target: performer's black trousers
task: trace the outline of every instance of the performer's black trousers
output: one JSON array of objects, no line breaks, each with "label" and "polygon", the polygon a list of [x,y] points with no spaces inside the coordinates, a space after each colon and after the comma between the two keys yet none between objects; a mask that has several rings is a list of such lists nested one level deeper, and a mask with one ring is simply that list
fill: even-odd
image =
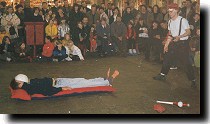
[{"label": "performer's black trousers", "polygon": [[189,80],[195,80],[195,76],[194,71],[192,64],[192,63],[189,58],[190,58],[189,49],[189,42],[186,40],[183,41],[179,41],[175,43],[174,44],[174,54],[171,54],[171,52],[167,52],[164,57],[161,73],[165,74],[166,75],[167,75],[170,69],[173,60],[173,56],[175,53],[177,61],[179,61],[181,65],[182,64],[185,69],[187,76]]}]

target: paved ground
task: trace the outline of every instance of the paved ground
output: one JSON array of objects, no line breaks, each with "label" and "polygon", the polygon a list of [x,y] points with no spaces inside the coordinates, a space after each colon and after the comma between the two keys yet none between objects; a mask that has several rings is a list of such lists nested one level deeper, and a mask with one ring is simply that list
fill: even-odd
[{"label": "paved ground", "polygon": [[[147,62],[140,59],[140,57],[132,57],[123,58],[117,57],[113,57],[98,59],[90,59],[83,62],[73,62],[51,63],[0,63],[0,113],[7,114],[13,114],[22,113],[26,114],[31,113],[41,114],[40,113],[52,114],[50,113],[66,114],[70,113],[75,114],[125,114],[157,114],[157,112],[153,110],[153,106],[156,100],[179,101],[179,100],[190,103],[190,108],[179,108],[175,106],[165,105],[166,110],[163,114],[200,114],[200,91],[199,86],[196,90],[191,89],[190,84],[182,70],[176,70],[170,71],[166,82],[155,81],[151,78],[160,72],[161,64],[155,64],[151,62]],[[10,92],[8,88],[10,82],[12,78],[19,73],[23,73],[28,75],[31,78],[48,76],[49,77],[82,77],[87,78],[104,77],[109,66],[112,70],[117,69],[120,71],[120,75],[112,86],[118,90],[113,93],[105,93],[95,94],[64,97],[46,100],[39,100],[24,102],[26,101],[18,101],[10,99]]]}]

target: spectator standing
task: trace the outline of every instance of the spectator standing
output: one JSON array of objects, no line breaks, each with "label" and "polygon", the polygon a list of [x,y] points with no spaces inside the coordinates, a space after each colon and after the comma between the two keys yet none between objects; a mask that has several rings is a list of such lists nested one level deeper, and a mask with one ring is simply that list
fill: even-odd
[{"label": "spectator standing", "polygon": [[120,17],[118,14],[116,21],[111,24],[111,33],[112,41],[116,41],[117,43],[118,49],[119,47],[118,53],[120,56],[125,57],[127,56],[127,52],[126,39],[126,26],[122,21],[121,15]]}]

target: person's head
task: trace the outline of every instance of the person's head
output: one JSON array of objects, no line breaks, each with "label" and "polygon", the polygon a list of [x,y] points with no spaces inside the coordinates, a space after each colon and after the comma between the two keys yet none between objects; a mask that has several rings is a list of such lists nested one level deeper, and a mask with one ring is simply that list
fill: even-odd
[{"label": "person's head", "polygon": [[141,11],[142,14],[143,12],[143,14],[147,12],[147,7],[145,5],[141,5],[140,7]]},{"label": "person's head", "polygon": [[179,8],[177,4],[173,3],[169,5],[168,8],[169,8],[168,11],[170,17],[173,18],[178,16],[178,14]]},{"label": "person's head", "polygon": [[71,51],[74,45],[73,41],[71,40],[67,42],[66,42],[65,46],[67,46]]},{"label": "person's head", "polygon": [[164,21],[160,22],[160,24],[161,28],[166,29],[167,29],[167,21]]},{"label": "person's head", "polygon": [[49,24],[50,25],[52,26],[54,24],[54,20],[52,19],[50,19]]},{"label": "person's head", "polygon": [[190,8],[192,5],[192,1],[190,0],[186,0],[186,7]]},{"label": "person's head", "polygon": [[111,9],[114,10],[115,8],[115,6],[112,2],[111,7]]},{"label": "person's head", "polygon": [[144,24],[144,21],[142,17],[140,17],[139,20],[139,24],[142,25]]},{"label": "person's head", "polygon": [[183,1],[182,3],[182,7],[186,7],[186,1]]},{"label": "person's head", "polygon": [[64,45],[62,44],[61,40],[56,40],[54,41],[56,46],[61,47]]},{"label": "person's head", "polygon": [[95,25],[91,25],[91,31],[92,33],[95,29]]},{"label": "person's head", "polygon": [[19,45],[19,46],[21,49],[25,49],[26,47],[26,46],[25,42],[21,42]]},{"label": "person's head", "polygon": [[129,4],[131,8],[134,8],[135,6],[134,2],[130,2],[130,4]]},{"label": "person's head", "polygon": [[122,18],[119,14],[116,19],[116,22],[121,22],[122,20]]},{"label": "person's head", "polygon": [[46,2],[42,2],[42,8],[44,9],[48,9],[48,3]]},{"label": "person's head", "polygon": [[53,19],[53,23],[54,25],[58,25],[58,20],[57,19]]},{"label": "person's head", "polygon": [[9,44],[11,43],[11,41],[9,37],[8,36],[4,36],[2,40],[2,43]]},{"label": "person's head", "polygon": [[117,15],[121,12],[120,11],[118,7],[115,7],[114,10],[114,14]]},{"label": "person's head", "polygon": [[34,14],[37,14],[38,15],[40,10],[39,9],[38,7],[34,7]]},{"label": "person's head", "polygon": [[82,3],[82,7],[87,7],[86,1],[83,1]]},{"label": "person's head", "polygon": [[3,0],[0,4],[2,7],[3,8],[5,8],[7,5],[8,4],[4,1]]},{"label": "person's head", "polygon": [[159,13],[160,11],[159,6],[158,5],[154,5],[153,8],[153,13]]},{"label": "person's head", "polygon": [[79,12],[79,5],[78,4],[74,4],[73,7],[73,11],[77,12],[78,10]]},{"label": "person's head", "polygon": [[60,5],[59,4],[59,1],[58,0],[54,0],[55,7],[56,6]]},{"label": "person's head", "polygon": [[64,0],[64,6],[67,7],[69,6],[68,0]]},{"label": "person's head", "polygon": [[165,15],[166,13],[167,15],[167,8],[166,7],[162,7],[161,9],[161,13]]},{"label": "person's head", "polygon": [[13,78],[10,84],[10,87],[14,90],[16,90],[22,88],[22,87],[24,83],[25,81],[25,83],[29,83],[29,79],[26,75],[22,74],[17,74],[19,75],[15,76],[14,80]]},{"label": "person's head", "polygon": [[6,30],[5,30],[4,26],[0,26],[0,33],[2,34],[6,34]]},{"label": "person's head", "polygon": [[88,23],[88,17],[84,16],[82,20],[82,23],[85,25],[89,24]]},{"label": "person's head", "polygon": [[126,10],[126,11],[129,15],[131,12],[131,7],[127,7]]},{"label": "person's head", "polygon": [[68,41],[71,40],[71,37],[69,33],[67,33],[64,35],[64,39]]},{"label": "person's head", "polygon": [[112,8],[111,3],[108,3],[107,6],[109,10]]},{"label": "person's head", "polygon": [[107,19],[106,18],[102,18],[101,21],[101,25],[106,25],[107,23],[106,24]]},{"label": "person's head", "polygon": [[47,14],[49,14],[51,16],[53,13],[52,9],[49,9]]},{"label": "person's head", "polygon": [[157,21],[153,21],[152,23],[152,27],[156,29],[157,28],[158,28],[159,23]]},{"label": "person's head", "polygon": [[23,9],[24,9],[22,5],[20,4],[19,4],[15,7],[18,13],[23,13]]},{"label": "person's head", "polygon": [[50,19],[50,15],[48,14],[45,15],[45,20],[49,21]]},{"label": "person's head", "polygon": [[101,3],[101,7],[106,8],[105,3]]},{"label": "person's head", "polygon": [[82,22],[78,22],[77,24],[78,28],[83,29],[83,25]]},{"label": "person's head", "polygon": [[12,6],[8,6],[7,8],[7,12],[10,14],[14,13],[13,12],[13,7]]},{"label": "person's head", "polygon": [[147,9],[147,11],[151,13],[153,11],[153,7],[152,6],[148,6]]},{"label": "person's head", "polygon": [[105,8],[101,7],[99,9],[100,14],[104,13],[104,9]]},{"label": "person's head", "polygon": [[200,20],[200,14],[198,13],[196,13],[193,18],[194,18],[195,22],[196,21]]},{"label": "person's head", "polygon": [[62,8],[60,6],[58,9],[58,13],[61,14],[63,14],[64,13]]},{"label": "person's head", "polygon": [[133,23],[132,22],[128,22],[127,26],[129,27],[127,28],[133,28]]},{"label": "person's head", "polygon": [[93,4],[91,7],[91,12],[94,13],[96,12],[97,8],[96,4]]},{"label": "person's head", "polygon": [[39,15],[43,16],[43,14],[44,16],[43,11],[39,11]]},{"label": "person's head", "polygon": [[61,24],[66,24],[66,19],[65,18],[61,18]]},{"label": "person's head", "polygon": [[46,36],[45,39],[45,43],[47,43],[52,42],[52,38],[50,36]]}]

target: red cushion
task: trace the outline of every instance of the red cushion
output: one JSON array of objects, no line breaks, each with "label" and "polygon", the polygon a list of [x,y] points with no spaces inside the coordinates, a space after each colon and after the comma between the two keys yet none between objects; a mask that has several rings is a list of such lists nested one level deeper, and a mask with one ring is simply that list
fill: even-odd
[{"label": "red cushion", "polygon": [[24,90],[23,89],[13,90],[13,89],[9,87],[11,92],[11,98],[16,99],[27,100],[31,100],[31,96]]},{"label": "red cushion", "polygon": [[80,88],[76,88],[71,90],[61,91],[56,94],[55,94],[52,96],[45,96],[41,94],[35,94],[30,96],[26,91],[21,89],[15,90],[13,90],[10,88],[12,96],[11,97],[11,98],[25,100],[31,100],[33,98],[46,98],[56,96],[60,96],[74,94],[84,93],[93,92],[113,92],[116,90],[111,86],[100,86],[98,87],[94,87]]}]

